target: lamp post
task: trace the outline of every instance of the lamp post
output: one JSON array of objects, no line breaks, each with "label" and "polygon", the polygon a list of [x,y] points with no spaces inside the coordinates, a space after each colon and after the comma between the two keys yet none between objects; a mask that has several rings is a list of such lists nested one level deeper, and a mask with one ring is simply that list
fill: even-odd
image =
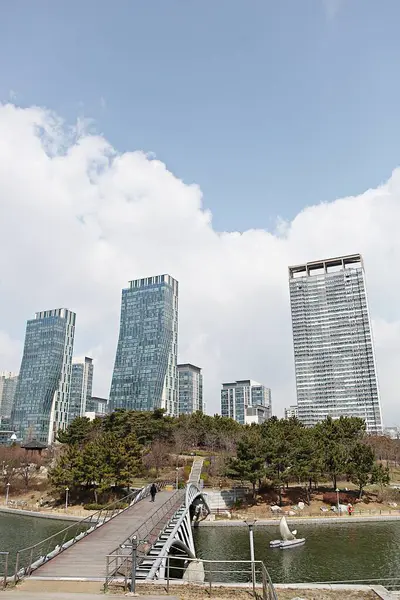
[{"label": "lamp post", "polygon": [[339,488],[336,488],[337,500],[337,507],[338,513],[340,516],[339,503]]},{"label": "lamp post", "polygon": [[6,495],[5,502],[6,506],[8,505],[9,491],[10,485],[9,481],[6,485]]},{"label": "lamp post", "polygon": [[250,554],[251,564],[252,581],[253,591],[254,597],[256,597],[255,584],[256,584],[255,577],[255,563],[254,540],[254,526],[256,522],[256,519],[249,519],[245,521],[249,529]]},{"label": "lamp post", "polygon": [[179,482],[179,467],[176,467],[176,490],[178,490]]},{"label": "lamp post", "polygon": [[137,552],[138,540],[136,535],[133,535],[131,541],[132,547],[131,570],[131,593],[135,593],[136,574],[137,562]]},{"label": "lamp post", "polygon": [[65,511],[67,511],[68,505],[68,500],[69,488],[68,485],[65,489]]}]

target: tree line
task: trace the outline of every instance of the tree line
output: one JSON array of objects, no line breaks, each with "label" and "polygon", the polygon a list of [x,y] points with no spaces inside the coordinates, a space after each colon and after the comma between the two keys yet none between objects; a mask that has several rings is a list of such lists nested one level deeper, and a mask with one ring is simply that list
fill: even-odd
[{"label": "tree line", "polygon": [[336,420],[328,419],[311,428],[305,428],[295,417],[288,420],[273,418],[260,425],[242,425],[229,418],[196,413],[175,418],[167,416],[160,410],[145,412],[118,410],[106,416],[92,421],[84,417],[76,418],[65,431],[60,431],[58,436],[61,446],[57,459],[48,474],[52,488],[61,498],[68,486],[71,500],[78,502],[86,501],[105,502],[114,494],[118,498],[129,489],[138,477],[157,477],[181,464],[182,456],[200,450],[208,455],[206,470],[216,477],[227,477],[251,484],[255,495],[257,486],[267,482],[275,488],[281,502],[282,488],[290,483],[303,486],[308,499],[313,486],[329,478],[335,490],[339,477],[344,476],[357,485],[361,497],[364,487],[370,483],[388,484],[388,468],[376,462],[375,448],[365,430],[365,424],[361,419],[342,417]]},{"label": "tree line", "polygon": [[230,459],[227,466],[227,471],[232,478],[251,482],[255,496],[257,482],[260,487],[263,480],[269,481],[276,489],[281,504],[283,486],[296,482],[304,488],[308,502],[313,485],[317,487],[318,483],[330,479],[335,491],[339,477],[345,476],[347,480],[357,485],[360,499],[366,485],[374,483],[385,485],[389,483],[389,469],[376,461],[375,451],[366,434],[364,420],[353,417],[341,417],[335,420],[328,418],[311,428],[305,428],[295,417],[287,420],[273,418],[260,425],[246,430],[237,445],[236,456]]},{"label": "tree line", "polygon": [[180,456],[196,448],[210,449],[214,452],[229,453],[234,452],[235,442],[240,438],[241,426],[233,420],[219,416],[213,417],[199,413],[191,415],[183,415],[177,418],[166,416],[163,411],[158,409],[153,412],[142,412],[118,410],[104,417],[91,421],[85,417],[76,418],[65,431],[58,432],[58,440],[62,445],[58,458],[49,472],[49,479],[52,487],[61,499],[68,486],[71,501],[78,502],[92,500],[95,504],[107,501],[113,495],[119,496],[129,490],[136,478],[150,474],[157,478],[164,467],[176,467],[180,462]]}]

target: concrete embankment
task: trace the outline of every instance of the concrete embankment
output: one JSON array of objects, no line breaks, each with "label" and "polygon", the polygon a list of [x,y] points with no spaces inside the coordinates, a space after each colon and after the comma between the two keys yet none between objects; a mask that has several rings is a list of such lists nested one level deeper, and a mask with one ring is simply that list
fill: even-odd
[{"label": "concrete embankment", "polygon": [[71,515],[64,515],[60,513],[52,513],[41,511],[34,511],[30,510],[18,509],[4,507],[0,507],[0,513],[5,513],[15,515],[29,516],[43,518],[60,520],[77,522],[83,520],[84,517],[82,517]]},{"label": "concrete embankment", "polygon": [[[288,522],[295,524],[325,524],[337,522],[367,522],[390,521],[396,521],[400,520],[400,515],[382,515],[360,516],[351,516],[313,517],[287,517]],[[217,520],[204,520],[199,523],[199,527],[216,527],[239,526],[246,526],[246,521],[239,519],[219,519]],[[277,526],[281,519],[282,514],[280,517],[267,519],[256,519],[257,525],[261,525],[265,526],[272,525]],[[249,513],[248,519],[253,518],[253,516]]]}]

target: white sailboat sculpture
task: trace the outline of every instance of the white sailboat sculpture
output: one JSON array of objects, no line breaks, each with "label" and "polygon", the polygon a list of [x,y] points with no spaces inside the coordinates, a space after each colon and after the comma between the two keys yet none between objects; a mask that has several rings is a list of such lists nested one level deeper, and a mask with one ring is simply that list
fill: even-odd
[{"label": "white sailboat sculpture", "polygon": [[305,538],[296,538],[297,530],[290,531],[285,516],[283,516],[281,520],[279,525],[281,540],[274,540],[270,542],[270,547],[278,547],[282,549],[288,548],[301,545],[305,543]]}]

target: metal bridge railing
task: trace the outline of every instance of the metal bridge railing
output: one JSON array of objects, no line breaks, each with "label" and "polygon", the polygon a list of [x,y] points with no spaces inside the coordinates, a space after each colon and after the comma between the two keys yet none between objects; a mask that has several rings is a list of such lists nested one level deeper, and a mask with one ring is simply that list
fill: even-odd
[{"label": "metal bridge railing", "polygon": [[[160,535],[180,508],[185,506],[188,511],[195,498],[202,493],[195,484],[189,483],[185,490],[179,490],[174,493],[169,500],[165,503],[146,521],[138,528],[133,531],[122,544],[113,550],[106,558],[106,575],[105,588],[107,589],[115,579],[122,576],[126,579],[131,568],[132,560],[130,548],[132,547],[132,539],[134,536],[138,559],[138,566],[147,558],[147,553],[159,538]],[[174,533],[180,526],[186,514],[182,514],[173,531],[169,536],[174,538]],[[152,566],[152,570],[158,569],[160,561],[160,557],[155,557],[156,563]],[[206,511],[208,512],[208,507],[206,504]]]},{"label": "metal bridge railing", "polygon": [[125,577],[130,567],[131,557],[129,547],[132,537],[135,536],[138,541],[138,552],[146,555],[146,546],[151,547],[157,540],[161,532],[169,522],[176,512],[185,503],[185,490],[178,490],[150,517],[138,528],[131,532],[131,533],[122,544],[113,550],[106,558],[106,580],[105,585],[106,589],[118,576],[124,575]]},{"label": "metal bridge railing", "polygon": [[[165,567],[165,579],[158,579],[151,582],[136,579],[136,588],[140,593],[140,584],[144,583],[148,586],[156,586],[158,595],[164,590],[166,594],[170,593],[172,585],[201,585],[212,598],[212,588],[222,586],[231,587],[238,586],[248,588],[257,600],[277,600],[277,595],[273,583],[265,566],[262,561],[216,561],[198,559],[192,559],[168,555],[161,557]],[[115,582],[123,586],[126,591],[130,578],[126,575]],[[157,557],[145,556],[145,560],[156,560]]]},{"label": "metal bridge railing", "polygon": [[[15,563],[14,580],[15,583],[22,578],[30,575],[32,571],[40,566],[91,533],[93,531],[111,520],[150,494],[150,490],[151,484],[138,490],[133,491],[121,499],[117,500],[87,517],[74,523],[57,533],[31,546],[18,550]],[[169,482],[157,482],[156,484],[159,490]],[[128,503],[128,507],[121,509],[120,507],[121,503]]]},{"label": "metal bridge railing", "polygon": [[7,584],[8,572],[8,570],[9,552],[0,552],[0,588],[4,587],[5,588]]}]

